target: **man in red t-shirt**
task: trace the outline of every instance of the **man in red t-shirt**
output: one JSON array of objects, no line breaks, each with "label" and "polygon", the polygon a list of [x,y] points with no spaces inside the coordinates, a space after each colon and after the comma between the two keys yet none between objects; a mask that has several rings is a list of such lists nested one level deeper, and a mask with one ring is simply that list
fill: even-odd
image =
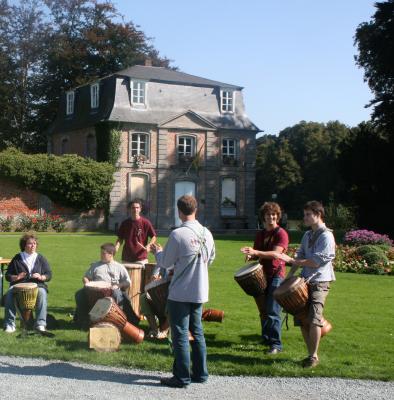
[{"label": "man in red t-shirt", "polygon": [[[115,245],[116,247],[116,251],[118,251],[119,247],[124,243],[122,254],[122,261],[146,263],[150,246],[155,243],[157,238],[156,233],[150,221],[140,215],[142,208],[142,201],[139,199],[134,199],[128,204],[128,208],[130,211],[130,217],[122,222],[118,231],[118,238]],[[150,243],[147,242],[150,237]]]},{"label": "man in red t-shirt", "polygon": [[242,252],[247,255],[247,260],[254,260],[258,259],[263,268],[267,281],[267,287],[264,294],[258,298],[255,298],[260,311],[260,315],[262,328],[262,338],[264,343],[269,346],[267,353],[273,355],[282,351],[281,330],[281,308],[274,298],[273,293],[276,288],[279,287],[285,276],[285,263],[279,259],[279,255],[287,250],[289,241],[287,232],[278,225],[281,217],[281,210],[279,204],[272,202],[265,202],[259,211],[260,217],[264,224],[264,229],[256,234],[254,246],[241,248]]}]

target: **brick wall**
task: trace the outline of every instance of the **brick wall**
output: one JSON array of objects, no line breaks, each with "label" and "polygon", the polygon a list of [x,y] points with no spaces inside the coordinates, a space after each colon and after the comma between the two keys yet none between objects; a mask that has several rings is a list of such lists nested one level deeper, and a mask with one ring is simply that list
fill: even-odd
[{"label": "brick wall", "polygon": [[103,210],[91,210],[80,212],[53,202],[45,196],[39,193],[23,187],[0,177],[0,216],[5,217],[9,216],[14,217],[21,214],[30,215],[45,212],[62,216],[66,221],[66,230],[94,230],[103,227],[105,223],[105,216]]}]

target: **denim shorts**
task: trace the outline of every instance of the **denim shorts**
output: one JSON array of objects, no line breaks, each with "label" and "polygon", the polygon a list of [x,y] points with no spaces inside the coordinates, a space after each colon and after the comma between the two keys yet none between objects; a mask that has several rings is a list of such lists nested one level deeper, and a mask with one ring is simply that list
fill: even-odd
[{"label": "denim shorts", "polygon": [[[309,295],[307,307],[308,307],[308,319],[309,323],[318,326],[323,327],[322,320],[324,306],[330,287],[330,282],[316,282],[308,285],[308,293]],[[300,320],[294,318],[294,326],[301,326]]]}]

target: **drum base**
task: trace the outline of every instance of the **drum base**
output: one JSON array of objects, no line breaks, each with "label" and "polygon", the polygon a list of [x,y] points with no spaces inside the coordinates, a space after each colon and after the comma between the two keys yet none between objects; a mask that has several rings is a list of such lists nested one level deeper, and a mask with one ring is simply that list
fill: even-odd
[{"label": "drum base", "polygon": [[99,352],[113,352],[118,350],[121,342],[121,337],[118,328],[109,324],[104,324],[107,326],[101,326],[93,327],[89,329],[89,348]]}]

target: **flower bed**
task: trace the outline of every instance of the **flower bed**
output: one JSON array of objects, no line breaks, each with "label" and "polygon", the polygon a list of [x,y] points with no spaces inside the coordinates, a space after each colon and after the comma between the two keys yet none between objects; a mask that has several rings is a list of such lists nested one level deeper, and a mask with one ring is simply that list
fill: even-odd
[{"label": "flower bed", "polygon": [[30,231],[30,230],[39,232],[52,231],[60,232],[64,231],[65,227],[65,220],[58,215],[51,214],[33,215],[28,215],[22,214],[15,217],[0,217],[0,231],[7,232],[15,231],[20,232]]}]

